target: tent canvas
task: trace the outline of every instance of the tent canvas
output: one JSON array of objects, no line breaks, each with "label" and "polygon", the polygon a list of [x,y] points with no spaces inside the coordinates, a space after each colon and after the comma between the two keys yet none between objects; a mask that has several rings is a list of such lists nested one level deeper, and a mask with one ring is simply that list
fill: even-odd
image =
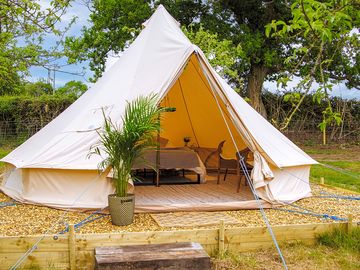
[{"label": "tent canvas", "polygon": [[235,157],[236,150],[249,146],[254,156],[254,168],[252,172],[252,180],[259,196],[270,203],[291,202],[310,195],[309,176],[310,165],[317,163],[283,135],[260,115],[232,89],[211,67],[201,49],[190,42],[181,30],[179,24],[166,10],[163,6],[159,6],[149,20],[144,23],[144,29],[116,63],[83,95],[67,109],[37,133],[1,160],[6,163],[6,168],[0,188],[4,193],[21,202],[41,204],[61,208],[104,208],[107,204],[107,195],[115,191],[110,178],[105,177],[107,173],[98,173],[98,167],[101,157],[96,155],[88,156],[89,148],[100,140],[96,131],[103,126],[103,109],[107,116],[120,123],[126,103],[141,95],[156,93],[160,96],[159,104],[163,106],[176,107],[176,112],[166,115],[161,124],[163,128],[161,136],[168,139],[174,147],[183,146],[183,137],[191,137],[196,147],[216,147],[220,141],[226,140],[224,152],[227,157]]}]

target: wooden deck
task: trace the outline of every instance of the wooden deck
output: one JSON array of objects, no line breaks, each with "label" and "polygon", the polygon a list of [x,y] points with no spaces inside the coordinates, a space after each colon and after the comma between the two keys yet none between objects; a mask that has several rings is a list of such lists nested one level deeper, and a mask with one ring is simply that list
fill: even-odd
[{"label": "wooden deck", "polygon": [[[136,200],[136,212],[162,212],[185,211],[214,211],[229,210],[248,209],[259,208],[248,186],[245,186],[243,181],[239,193],[236,192],[237,184],[237,175],[227,175],[226,181],[221,180],[219,185],[217,185],[216,174],[208,174],[206,183],[202,184],[180,185],[161,185],[160,187],[150,186],[136,186],[135,190]],[[263,201],[263,207],[269,207],[271,206]],[[195,175],[185,175],[187,177],[195,179]]]}]

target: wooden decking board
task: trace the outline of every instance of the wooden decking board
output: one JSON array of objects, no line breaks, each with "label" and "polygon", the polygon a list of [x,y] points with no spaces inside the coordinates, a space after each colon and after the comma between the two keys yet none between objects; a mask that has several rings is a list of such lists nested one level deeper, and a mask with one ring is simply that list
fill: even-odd
[{"label": "wooden decking board", "polygon": [[[229,174],[225,182],[221,175],[221,180],[218,186],[216,182],[216,174],[207,175],[207,182],[202,184],[176,185],[161,185],[160,187],[150,186],[136,186],[135,190],[136,198],[136,205],[137,209],[143,209],[138,212],[145,212],[147,208],[151,213],[151,209],[155,208],[154,212],[161,212],[161,207],[164,206],[167,211],[191,211],[191,207],[196,207],[196,211],[201,211],[202,207],[207,211],[211,210],[211,204],[217,205],[215,210],[227,210],[227,207],[233,203],[231,209],[238,207],[238,209],[242,209],[241,204],[254,200],[254,198],[248,186],[244,186],[244,180],[239,193],[236,193],[238,176]],[[193,175],[189,175],[186,177],[197,177]],[[249,208],[248,204],[243,208]]]}]

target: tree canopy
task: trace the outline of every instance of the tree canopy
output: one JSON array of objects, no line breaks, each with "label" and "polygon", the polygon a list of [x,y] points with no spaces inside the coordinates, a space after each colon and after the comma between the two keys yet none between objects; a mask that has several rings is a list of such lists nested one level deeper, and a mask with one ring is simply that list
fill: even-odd
[{"label": "tree canopy", "polygon": [[[83,35],[79,38],[67,38],[67,45],[72,60],[83,60],[90,59],[92,68],[95,72],[95,79],[103,72],[107,54],[111,51],[117,52],[123,50],[141,29],[141,24],[151,13],[153,8],[160,3],[164,5],[181,24],[187,28],[191,27],[192,31],[205,30],[217,35],[217,40],[229,40],[235,48],[243,48],[232,63],[226,63],[226,69],[236,71],[239,77],[244,78],[249,95],[255,108],[264,111],[260,96],[263,82],[267,75],[277,72],[284,56],[283,44],[279,42],[280,38],[276,37],[266,38],[264,29],[266,24],[275,19],[290,19],[290,12],[284,1],[278,1],[274,4],[270,3],[263,5],[263,1],[256,0],[234,1],[174,1],[170,0],[156,1],[154,6],[148,1],[140,1],[124,0],[118,1],[105,0],[93,2],[91,18],[92,26],[83,29]],[[240,79],[231,81],[239,87]]]},{"label": "tree canopy", "polygon": [[88,86],[80,81],[76,81],[72,80],[72,81],[67,82],[64,86],[60,87],[56,90],[56,94],[58,95],[65,96],[70,96],[76,98],[80,97],[80,96],[88,90]]},{"label": "tree canopy", "polygon": [[[324,20],[331,15],[332,3],[341,10],[346,19],[346,28],[337,20],[333,21],[330,28],[325,24],[314,24],[319,28],[329,28],[325,32],[329,33],[341,31],[343,37],[350,33],[352,29],[357,27],[359,18],[357,1],[353,0],[334,1],[296,0],[291,1],[279,0],[264,1],[260,0],[211,0],[207,1],[195,0],[178,1],[172,0],[143,1],[127,0],[114,1],[110,0],[93,0],[91,8],[92,12],[90,16],[91,26],[83,28],[81,38],[69,37],[66,42],[67,51],[71,61],[77,61],[90,60],[90,67],[95,73],[95,79],[101,76],[109,52],[119,52],[125,49],[141,30],[141,23],[147,19],[158,4],[163,4],[176,19],[187,29],[192,28],[191,32],[202,31],[215,34],[218,41],[229,40],[234,48],[241,48],[233,62],[222,61],[228,70],[236,71],[236,78],[243,78],[247,94],[254,108],[265,115],[266,113],[261,98],[264,80],[276,80],[284,78],[283,74],[290,71],[301,76],[306,76],[311,70],[317,55],[315,51],[308,55],[311,61],[295,66],[289,57],[294,56],[294,50],[301,52],[302,48],[306,48],[319,36],[305,35],[305,31],[294,26],[291,31],[287,31],[298,17],[306,19],[307,10],[300,7],[304,6],[313,11],[320,20]],[[358,72],[358,60],[353,64],[339,54],[330,62],[323,66],[324,74],[329,77],[336,77],[340,80],[347,80],[348,86],[358,86],[358,81],[353,79]],[[358,48],[358,38],[353,36],[354,42],[339,42],[336,50],[330,43],[322,48],[323,60],[328,59],[335,51],[344,52],[345,56],[349,54],[355,55]],[[268,34],[267,25],[276,25],[280,27],[276,22],[286,26],[283,34]],[[242,81],[229,77],[231,82],[239,86]],[[320,77],[314,75],[314,81],[319,81]],[[299,54],[295,54],[295,59]]]},{"label": "tree canopy", "polygon": [[[286,128],[307,94],[313,86],[313,82],[317,82],[320,86],[316,89],[314,100],[319,103],[324,99],[328,101],[328,106],[323,112],[323,121],[318,125],[323,132],[324,144],[326,137],[326,127],[333,122],[339,125],[341,121],[341,117],[339,113],[333,111],[329,97],[334,83],[341,81],[345,82],[349,88],[354,87],[359,89],[360,85],[360,79],[359,70],[360,58],[357,52],[359,48],[359,35],[358,30],[360,21],[359,10],[360,5],[359,2],[349,0],[335,1],[295,0],[291,6],[292,18],[287,22],[280,20],[274,20],[267,26],[266,31],[267,36],[289,37],[291,46],[289,50],[291,54],[285,61],[288,70],[282,72],[282,76],[278,81],[285,85],[294,75],[301,76],[301,81],[297,84],[297,89],[301,90],[302,94],[297,103],[280,126],[281,129]],[[296,92],[289,95],[298,95]]]},{"label": "tree canopy", "polygon": [[63,33],[57,29],[56,25],[60,20],[69,5],[70,0],[54,0],[50,2],[50,7],[46,9],[42,8],[38,1],[26,0],[0,0],[0,94],[15,94],[19,92],[21,87],[21,80],[23,76],[28,74],[28,70],[30,66],[42,66],[62,54],[57,50],[57,46],[48,49],[43,46],[44,40],[44,35],[49,34],[60,36]]}]

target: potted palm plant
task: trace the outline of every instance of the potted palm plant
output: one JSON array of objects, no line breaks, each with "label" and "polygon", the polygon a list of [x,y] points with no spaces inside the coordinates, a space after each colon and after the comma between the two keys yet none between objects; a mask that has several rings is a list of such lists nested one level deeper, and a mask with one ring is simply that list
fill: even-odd
[{"label": "potted palm plant", "polygon": [[156,145],[155,135],[160,131],[160,114],[165,109],[158,106],[158,99],[157,95],[152,94],[148,96],[141,96],[126,105],[125,111],[120,124],[116,124],[108,117],[104,117],[105,121],[103,129],[98,132],[100,137],[100,143],[93,148],[93,153],[104,156],[103,160],[98,166],[103,170],[112,168],[115,188],[115,193],[108,196],[109,209],[113,225],[128,225],[133,222],[133,218],[135,202],[134,194],[128,194],[128,184],[131,177],[131,172],[134,162],[142,158],[144,150],[152,148]]}]

